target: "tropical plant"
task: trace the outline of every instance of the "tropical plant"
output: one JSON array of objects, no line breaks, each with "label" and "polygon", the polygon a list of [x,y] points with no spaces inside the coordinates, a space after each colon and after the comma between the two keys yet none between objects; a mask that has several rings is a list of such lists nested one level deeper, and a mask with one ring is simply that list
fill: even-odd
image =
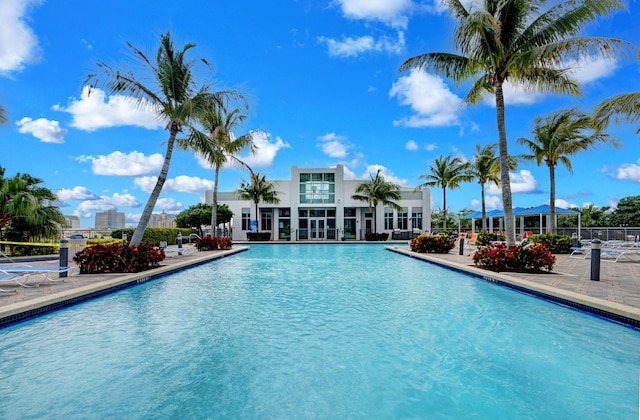
[{"label": "tropical plant", "polygon": [[609,217],[611,225],[616,226],[626,225],[631,226],[640,226],[640,195],[635,196],[631,196],[623,198],[619,201],[615,210]]},{"label": "tropical plant", "polygon": [[[153,108],[169,133],[163,165],[153,190],[147,202],[130,243],[132,247],[139,245],[152,213],[167,178],[173,151],[177,135],[183,131],[185,127],[193,127],[194,118],[201,113],[208,104],[215,100],[221,101],[223,97],[233,93],[227,92],[210,93],[208,85],[203,85],[198,88],[194,77],[195,63],[187,59],[187,53],[196,45],[188,43],[180,50],[176,50],[170,32],[160,35],[160,44],[154,60],[139,49],[128,43],[128,47],[132,50],[135,60],[146,73],[140,75],[127,68],[121,69],[113,67],[103,62],[98,63],[99,72],[86,77],[91,89],[103,86],[113,93],[121,93],[131,95],[140,107]],[[200,61],[208,66],[206,60]]]},{"label": "tropical plant", "polygon": [[249,181],[242,179],[240,187],[236,192],[238,194],[240,199],[253,201],[255,206],[256,224],[259,232],[260,228],[259,224],[258,209],[259,203],[263,201],[269,204],[277,204],[281,201],[278,197],[279,192],[277,191],[274,183],[266,180],[266,175],[259,172],[255,172],[251,171],[251,180]]},{"label": "tropical plant", "polygon": [[509,82],[522,85],[532,91],[579,95],[579,85],[570,78],[565,59],[577,58],[586,53],[609,57],[615,56],[621,48],[630,44],[615,39],[596,37],[575,37],[586,23],[610,12],[624,8],[624,0],[569,0],[557,2],[546,8],[546,0],[484,0],[480,2],[468,2],[461,0],[446,0],[449,10],[458,23],[454,36],[454,45],[461,53],[427,53],[410,58],[401,65],[400,71],[416,69],[432,69],[458,83],[472,79],[472,86],[465,99],[468,103],[477,104],[485,93],[494,95],[499,139],[502,196],[506,222],[507,244],[515,245],[515,225],[508,162],[509,158],[505,120],[505,101],[503,89],[505,83]]},{"label": "tropical plant", "polygon": [[498,243],[494,243],[479,249],[472,257],[473,262],[477,266],[497,272],[506,271],[515,271],[519,272],[526,271],[540,272],[543,268],[551,272],[557,258],[546,248],[546,245],[535,245],[527,247],[509,246]]},{"label": "tropical plant", "polygon": [[[203,236],[202,226],[210,223],[212,216],[212,205],[204,203],[200,203],[191,206],[177,215],[175,221],[177,226],[181,228],[194,228],[198,230],[199,236]],[[233,213],[226,204],[217,204],[217,220],[221,223],[227,223],[233,218]]]},{"label": "tropical plant", "polygon": [[425,187],[438,187],[442,189],[443,193],[443,228],[447,229],[447,207],[446,192],[447,188],[451,189],[455,189],[459,188],[461,183],[466,182],[470,182],[473,178],[468,171],[469,166],[468,163],[463,163],[461,159],[450,154],[445,157],[441,156],[435,160],[434,164],[430,165],[430,173],[422,175],[418,178],[426,181],[415,188],[418,190]]},{"label": "tropical plant", "polygon": [[566,235],[550,234],[541,234],[532,236],[526,239],[526,243],[531,243],[537,245],[545,245],[548,250],[553,254],[567,254],[571,253],[572,239],[571,237]]},{"label": "tropical plant", "polygon": [[400,187],[397,185],[386,181],[380,173],[382,169],[378,169],[375,176],[370,175],[370,180],[360,183],[356,188],[355,193],[351,198],[358,201],[366,202],[373,214],[373,218],[374,234],[377,233],[377,228],[376,215],[378,206],[381,202],[385,206],[391,207],[398,211],[403,211],[403,208],[396,202],[401,200]]},{"label": "tropical plant", "polygon": [[[640,91],[639,92],[631,93],[617,95],[602,102],[595,109],[595,118],[598,128],[602,129],[607,127],[612,117],[615,117],[615,123],[625,122],[636,122],[640,121]],[[635,132],[640,135],[640,125]]]},{"label": "tropical plant", "polygon": [[581,215],[581,225],[585,227],[598,226],[604,226],[606,222],[607,216],[606,212],[609,210],[609,206],[602,207],[596,206],[592,204],[589,204],[580,209]]},{"label": "tropical plant", "polygon": [[618,148],[618,143],[607,134],[594,129],[593,118],[573,108],[566,110],[559,110],[544,118],[538,117],[534,120],[534,139],[519,138],[518,143],[527,147],[532,153],[521,155],[522,159],[529,160],[535,160],[539,167],[543,162],[549,167],[550,189],[550,214],[549,233],[556,233],[555,208],[555,168],[561,162],[571,173],[573,172],[570,157],[581,151],[588,150],[598,143],[608,143]]},{"label": "tropical plant", "polygon": [[6,115],[6,110],[1,104],[0,107],[0,126],[8,121],[8,119]]},{"label": "tropical plant", "polygon": [[[228,101],[214,100],[207,104],[197,118],[203,130],[191,130],[187,140],[180,141],[180,145],[184,148],[192,148],[202,155],[209,163],[215,172],[214,178],[213,203],[210,223],[214,232],[216,232],[215,227],[224,222],[218,219],[217,203],[219,173],[223,166],[229,162],[248,168],[248,165],[238,158],[236,154],[247,148],[255,152],[252,136],[254,131],[236,138],[233,132],[234,129],[241,127],[247,117],[239,107],[228,111]],[[244,109],[248,108],[245,101]]]},{"label": "tropical plant", "polygon": [[59,226],[65,223],[64,217],[57,206],[53,205],[57,197],[51,190],[41,186],[43,180],[30,175],[17,173],[13,178],[4,178],[5,169],[0,166],[0,229],[4,229],[8,239],[16,241],[25,241],[44,237],[48,238],[56,236],[59,230]]},{"label": "tropical plant", "polygon": [[453,249],[455,245],[455,241],[448,236],[425,234],[418,236],[410,241],[410,247],[411,251],[419,253],[449,253],[451,249]]}]

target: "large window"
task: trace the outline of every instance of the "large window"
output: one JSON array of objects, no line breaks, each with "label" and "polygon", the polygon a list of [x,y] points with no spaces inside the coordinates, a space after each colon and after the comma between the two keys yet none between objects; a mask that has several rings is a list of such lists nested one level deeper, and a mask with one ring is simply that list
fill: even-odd
[{"label": "large window", "polygon": [[272,229],[273,214],[272,209],[261,209],[261,221],[260,230],[267,231],[271,231]]},{"label": "large window", "polygon": [[347,239],[356,239],[356,208],[344,208],[344,225],[342,235]]},{"label": "large window", "polygon": [[245,231],[249,231],[250,229],[250,208],[242,208],[242,230]]},{"label": "large window", "polygon": [[403,230],[407,230],[408,228],[408,208],[403,208],[402,212],[398,212],[398,229]]},{"label": "large window", "polygon": [[384,229],[387,230],[392,230],[394,229],[393,222],[393,209],[389,207],[385,207],[384,212]]},{"label": "large window", "polygon": [[420,208],[413,208],[412,211],[412,219],[411,217],[412,223],[412,229],[418,229],[422,230],[422,209]]},{"label": "large window", "polygon": [[300,173],[300,204],[306,204],[335,203],[335,173]]}]

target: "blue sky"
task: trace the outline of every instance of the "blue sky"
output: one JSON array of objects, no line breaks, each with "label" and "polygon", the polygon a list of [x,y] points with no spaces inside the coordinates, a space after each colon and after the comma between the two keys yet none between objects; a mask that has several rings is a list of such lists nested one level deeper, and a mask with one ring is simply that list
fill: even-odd
[{"label": "blue sky", "polygon": [[[405,59],[425,52],[452,51],[453,23],[437,0],[278,0],[271,2],[248,0],[212,2],[202,0],[138,2],[115,0],[102,2],[35,0],[0,0],[0,103],[6,108],[10,122],[0,127],[1,163],[9,177],[20,171],[39,177],[58,195],[63,213],[79,215],[83,227],[93,227],[95,212],[113,208],[126,213],[128,224],[135,226],[159,172],[168,136],[152,115],[133,109],[127,99],[103,91],[88,97],[82,83],[100,60],[117,65],[129,57],[126,41],[153,55],[160,35],[170,29],[177,44],[195,43],[191,58],[204,57],[215,65],[213,74],[202,73],[201,81],[215,81],[220,88],[234,86],[244,88],[251,96],[250,117],[238,135],[260,128],[266,134],[255,138],[259,153],[241,157],[272,180],[289,179],[290,167],[327,167],[342,163],[353,178],[366,178],[380,168],[387,180],[414,187],[436,157],[451,153],[470,160],[477,145],[498,142],[494,108],[488,102],[471,107],[461,103],[469,85],[456,86],[449,80],[423,72],[398,73],[398,67]],[[525,152],[514,141],[521,136],[531,138],[533,119],[563,108],[576,107],[589,113],[601,100],[622,92],[640,91],[639,62],[632,59],[606,60],[590,57],[575,65],[574,77],[581,83],[582,97],[532,94],[510,86],[505,93],[507,133],[512,154]],[[573,158],[573,176],[564,167],[557,170],[557,204],[613,206],[623,197],[640,194],[640,142],[633,125],[617,125],[610,128],[624,146],[619,150],[605,146]],[[213,171],[191,152],[176,151],[156,212],[177,212],[203,200],[204,191],[213,187]],[[514,206],[529,207],[549,202],[548,168],[525,162],[511,174]],[[584,34],[616,37],[640,46],[640,4],[631,0],[627,10],[589,24]],[[446,194],[450,211],[479,208],[480,186],[472,182]],[[235,190],[246,174],[234,168],[221,171],[220,190]],[[487,201],[489,210],[502,207],[499,189],[489,186]],[[433,208],[442,207],[442,192],[432,189]]]}]

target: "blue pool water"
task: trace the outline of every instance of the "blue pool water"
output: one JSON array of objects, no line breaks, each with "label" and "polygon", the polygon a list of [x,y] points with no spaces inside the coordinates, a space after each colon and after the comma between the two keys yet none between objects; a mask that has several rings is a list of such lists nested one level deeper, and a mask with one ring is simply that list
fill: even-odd
[{"label": "blue pool water", "polygon": [[638,395],[640,332],[382,249],[379,245],[256,245],[249,251],[0,330],[0,419],[46,418],[440,418],[638,419]]}]

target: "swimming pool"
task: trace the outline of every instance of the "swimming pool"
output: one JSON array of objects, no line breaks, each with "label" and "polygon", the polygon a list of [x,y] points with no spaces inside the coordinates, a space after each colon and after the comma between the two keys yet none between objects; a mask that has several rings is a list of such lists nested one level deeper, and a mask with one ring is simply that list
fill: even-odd
[{"label": "swimming pool", "polygon": [[425,418],[637,418],[640,333],[635,330],[385,250],[382,245],[364,244],[312,245],[251,245],[251,250],[13,326],[0,331],[0,418]]}]

